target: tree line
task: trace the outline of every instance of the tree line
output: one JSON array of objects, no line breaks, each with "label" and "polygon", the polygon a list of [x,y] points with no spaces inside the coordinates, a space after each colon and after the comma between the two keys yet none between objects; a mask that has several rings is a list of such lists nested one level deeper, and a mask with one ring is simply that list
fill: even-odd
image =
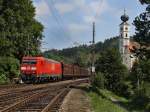
[{"label": "tree line", "polygon": [[41,41],[43,37],[42,33],[44,28],[42,24],[35,19],[35,8],[33,5],[32,0],[0,0],[0,80],[2,80],[1,77],[5,77],[4,79],[12,80],[11,79],[11,78],[17,76],[19,73],[18,68],[22,57],[26,55],[36,55],[40,53],[40,49]]},{"label": "tree line", "polygon": [[96,74],[95,79],[93,82],[93,86],[95,86],[102,89],[104,88],[114,92],[119,95],[123,96],[129,99],[128,106],[132,112],[132,110],[137,110],[141,112],[149,112],[150,110],[150,0],[140,0],[140,2],[146,6],[145,11],[136,17],[134,21],[133,20],[133,24],[135,27],[135,31],[136,29],[135,35],[131,38],[140,45],[138,46],[140,47],[135,47],[131,50],[134,55],[136,58],[136,60],[131,70],[127,70],[127,68],[123,65],[122,64],[121,60],[120,55],[117,50],[113,49],[108,49],[101,53],[101,55],[96,62],[96,66],[97,76]]}]

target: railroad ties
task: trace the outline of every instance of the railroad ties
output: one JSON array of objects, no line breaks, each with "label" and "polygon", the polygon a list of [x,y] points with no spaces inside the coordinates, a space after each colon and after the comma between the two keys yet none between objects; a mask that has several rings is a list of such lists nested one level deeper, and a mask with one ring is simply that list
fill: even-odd
[{"label": "railroad ties", "polygon": [[36,86],[32,86],[32,89],[30,86],[28,87],[23,88],[12,92],[13,91],[8,91],[4,94],[0,95],[0,112],[58,112],[60,106],[63,101],[64,98],[70,90],[70,86],[79,84],[88,80],[86,79],[78,80],[66,81],[59,82],[51,85],[52,84],[40,85]]}]

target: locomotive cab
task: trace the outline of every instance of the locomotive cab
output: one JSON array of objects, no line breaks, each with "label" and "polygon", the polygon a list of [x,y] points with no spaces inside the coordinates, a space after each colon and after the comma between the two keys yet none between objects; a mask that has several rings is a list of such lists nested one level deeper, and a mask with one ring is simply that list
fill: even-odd
[{"label": "locomotive cab", "polygon": [[22,77],[23,82],[27,83],[28,82],[34,83],[45,82],[50,80],[54,80],[54,79],[56,80],[61,78],[62,76],[62,68],[61,63],[54,60],[43,58],[45,57],[23,57],[21,66],[20,68],[22,76],[21,79]]},{"label": "locomotive cab", "polygon": [[35,80],[35,76],[37,73],[37,68],[38,60],[27,57],[23,58],[20,69],[21,69],[21,75],[22,73],[21,77],[24,82],[26,82],[28,79],[28,81],[32,81]]}]

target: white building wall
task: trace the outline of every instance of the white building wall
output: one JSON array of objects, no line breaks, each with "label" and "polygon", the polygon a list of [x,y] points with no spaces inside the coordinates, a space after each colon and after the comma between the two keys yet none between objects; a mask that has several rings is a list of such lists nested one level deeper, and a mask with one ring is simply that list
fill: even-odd
[{"label": "white building wall", "polygon": [[124,22],[120,25],[120,39],[119,50],[121,54],[122,58],[123,64],[127,66],[128,69],[131,69],[132,65],[132,63],[131,54],[129,50],[130,42],[130,32],[129,34],[130,25],[128,23]]}]

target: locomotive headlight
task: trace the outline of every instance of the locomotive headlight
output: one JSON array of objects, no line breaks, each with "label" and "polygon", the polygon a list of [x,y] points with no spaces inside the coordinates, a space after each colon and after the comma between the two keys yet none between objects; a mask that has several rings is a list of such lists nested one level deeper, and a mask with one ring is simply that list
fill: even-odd
[{"label": "locomotive headlight", "polygon": [[21,67],[21,70],[26,70],[26,67]]},{"label": "locomotive headlight", "polygon": [[36,67],[31,67],[31,70],[36,70]]}]

